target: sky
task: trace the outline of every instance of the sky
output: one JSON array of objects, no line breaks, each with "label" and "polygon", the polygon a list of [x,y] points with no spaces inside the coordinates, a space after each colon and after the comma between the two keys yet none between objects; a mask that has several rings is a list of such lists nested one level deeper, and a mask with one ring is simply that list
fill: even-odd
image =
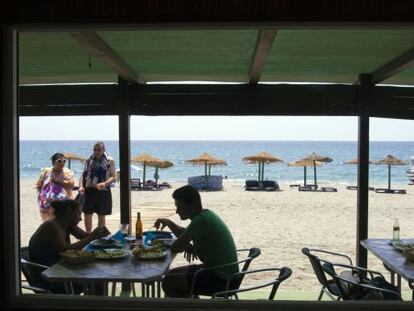
[{"label": "sky", "polygon": [[[166,117],[142,116],[131,116],[131,140],[243,140],[328,141],[357,141],[358,119],[354,117],[297,117],[275,116],[208,116],[184,117],[170,116]],[[116,116],[91,116],[77,117],[21,117],[19,121],[20,140],[118,140],[118,120]],[[370,139],[374,141],[414,141],[414,121],[406,120],[371,118],[370,127]]]}]

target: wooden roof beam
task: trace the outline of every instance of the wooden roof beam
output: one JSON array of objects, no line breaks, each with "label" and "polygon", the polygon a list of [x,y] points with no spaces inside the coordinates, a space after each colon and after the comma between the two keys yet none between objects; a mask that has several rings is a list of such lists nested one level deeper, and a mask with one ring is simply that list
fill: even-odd
[{"label": "wooden roof beam", "polygon": [[414,64],[414,47],[408,50],[377,69],[371,73],[371,78],[374,85],[384,81],[405,69]]},{"label": "wooden roof beam", "polygon": [[265,63],[267,58],[270,53],[274,39],[277,33],[277,30],[269,29],[260,30],[257,38],[255,50],[253,55],[251,64],[249,72],[249,84],[257,84],[259,80]]},{"label": "wooden roof beam", "polygon": [[145,84],[145,81],[137,74],[133,68],[128,65],[121,56],[117,53],[96,33],[92,31],[81,31],[77,32],[72,32],[71,36],[96,57],[101,59],[116,72],[121,77],[126,80],[130,82],[135,82],[141,84]]}]

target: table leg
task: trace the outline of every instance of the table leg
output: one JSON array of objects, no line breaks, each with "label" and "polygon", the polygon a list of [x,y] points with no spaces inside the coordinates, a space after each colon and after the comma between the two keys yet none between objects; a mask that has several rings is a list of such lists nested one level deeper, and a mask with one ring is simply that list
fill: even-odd
[{"label": "table leg", "polygon": [[397,285],[398,291],[401,295],[401,276],[399,275],[397,275]]},{"label": "table leg", "polygon": [[141,283],[141,295],[142,297],[146,297],[145,284],[143,283]]},{"label": "table leg", "polygon": [[154,298],[156,297],[155,292],[155,282],[154,282],[150,284],[151,288],[151,297]]},{"label": "table leg", "polygon": [[112,282],[112,287],[111,296],[115,297],[116,293],[116,282]]},{"label": "table leg", "polygon": [[414,283],[412,282],[408,282],[408,284],[410,288],[412,291],[412,301],[414,301]]},{"label": "table leg", "polygon": [[[159,281],[155,282],[157,283],[157,298],[161,298],[161,282]],[[413,293],[414,295],[414,290]]]}]

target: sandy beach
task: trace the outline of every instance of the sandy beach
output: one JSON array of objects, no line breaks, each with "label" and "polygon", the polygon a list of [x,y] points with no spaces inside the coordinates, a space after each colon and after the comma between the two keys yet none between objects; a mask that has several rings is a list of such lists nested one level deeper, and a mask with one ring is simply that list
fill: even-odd
[{"label": "sandy beach", "polygon": [[[356,213],[357,191],[347,190],[345,184],[320,185],[338,187],[338,193],[300,192],[295,188],[290,188],[288,184],[280,184],[281,192],[254,192],[244,191],[244,182],[225,180],[224,190],[217,192],[201,192],[204,207],[215,211],[227,224],[233,234],[237,247],[242,248],[259,247],[263,253],[252,263],[252,268],[275,267],[287,266],[293,269],[293,276],[283,285],[284,289],[299,290],[317,290],[319,286],[308,259],[301,253],[301,248],[306,246],[344,253],[355,259]],[[399,218],[402,238],[414,237],[414,186],[394,184],[393,188],[407,188],[407,195],[369,193],[370,208],[369,213],[369,238],[391,238],[394,219]],[[132,191],[132,214],[134,223],[137,211],[140,211],[143,217],[144,228],[149,229],[157,217],[168,217],[179,222],[171,195],[173,191],[184,183],[173,183],[172,188],[159,191]],[[27,245],[31,235],[41,223],[36,200],[36,192],[33,186],[34,181],[22,180],[20,187],[21,227],[21,245]],[[108,227],[114,233],[119,227],[119,184],[113,190],[113,213],[108,219]],[[381,271],[388,275],[379,260],[369,255],[369,268]],[[172,265],[176,266],[186,263],[179,254]],[[247,279],[246,284],[254,284],[255,279]],[[407,285],[403,280],[403,288],[408,289]],[[373,186],[386,186],[382,184]]]}]

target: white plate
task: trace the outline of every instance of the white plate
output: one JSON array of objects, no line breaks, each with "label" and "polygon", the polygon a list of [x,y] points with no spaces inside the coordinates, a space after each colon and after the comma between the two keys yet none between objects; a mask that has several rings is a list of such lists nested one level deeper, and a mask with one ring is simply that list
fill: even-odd
[{"label": "white plate", "polygon": [[117,240],[111,239],[107,240],[105,239],[99,239],[92,241],[90,244],[96,247],[102,248],[118,246],[119,245],[121,245],[121,242]]},{"label": "white plate", "polygon": [[95,258],[100,259],[113,259],[122,258],[127,256],[131,253],[127,250],[123,249],[100,249],[102,250],[98,250],[94,251],[95,257]]}]

